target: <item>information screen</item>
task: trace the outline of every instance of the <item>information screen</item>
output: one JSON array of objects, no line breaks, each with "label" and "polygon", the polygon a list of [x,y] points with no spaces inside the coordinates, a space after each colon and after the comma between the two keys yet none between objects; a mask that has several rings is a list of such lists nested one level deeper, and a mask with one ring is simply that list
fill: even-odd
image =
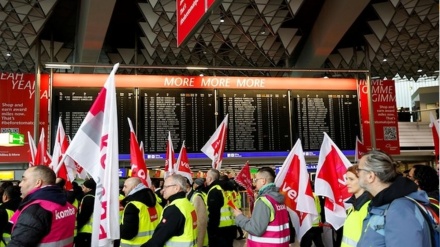
[{"label": "information screen", "polygon": [[[59,117],[61,117],[64,129],[67,135],[73,138],[87,114],[101,89],[102,88],[53,88],[52,114],[52,121],[54,128],[52,128],[52,144],[56,135],[57,126]],[[118,120],[119,153],[130,153],[130,145],[129,140],[130,134],[130,130],[127,119],[130,118],[135,126],[135,116],[136,98],[134,93],[134,89],[129,89],[117,88],[116,91],[117,102]]]},{"label": "information screen", "polygon": [[319,150],[323,139],[323,132],[326,132],[341,150],[351,150],[355,148],[355,141],[356,135],[359,135],[359,123],[357,91],[292,91],[292,113],[293,123],[294,141],[300,138],[302,142],[304,150]]},{"label": "information screen", "polygon": [[290,138],[288,96],[287,91],[280,91],[232,90],[219,90],[219,111],[224,116],[229,113],[229,120],[226,152],[247,151],[285,151],[290,150],[291,146]]},{"label": "information screen", "polygon": [[180,151],[180,148],[184,140],[188,152],[199,152],[203,146],[209,139],[216,129],[215,122],[215,98],[213,90],[175,89],[166,90],[156,89],[140,89],[140,101],[139,114],[141,121],[141,131],[145,145],[145,153],[157,153],[166,151],[166,143],[169,131],[173,142],[173,146],[176,153]]}]

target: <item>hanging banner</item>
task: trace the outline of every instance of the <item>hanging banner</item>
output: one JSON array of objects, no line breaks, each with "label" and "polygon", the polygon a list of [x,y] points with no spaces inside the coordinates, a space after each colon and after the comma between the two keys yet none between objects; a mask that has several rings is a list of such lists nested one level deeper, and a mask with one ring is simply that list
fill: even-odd
[{"label": "hanging banner", "polygon": [[[398,123],[395,88],[395,82],[392,80],[371,80],[371,90],[374,119],[374,124],[376,140],[376,148],[390,154],[400,154],[400,146],[398,132]],[[362,135],[362,140],[366,148],[370,151],[372,146],[370,129],[371,119],[369,113],[368,102],[367,83],[364,79],[359,82],[359,96],[361,117]]]},{"label": "hanging banner", "polygon": [[[25,141],[24,146],[4,147],[0,147],[0,163],[27,163],[29,160],[29,149],[27,133],[29,131],[33,136],[34,130],[35,87],[35,74],[4,73],[0,73],[0,133],[19,133],[24,135]],[[49,74],[41,75],[40,92],[39,130],[43,129],[48,130],[48,97]],[[45,136],[48,136],[47,131]]]}]

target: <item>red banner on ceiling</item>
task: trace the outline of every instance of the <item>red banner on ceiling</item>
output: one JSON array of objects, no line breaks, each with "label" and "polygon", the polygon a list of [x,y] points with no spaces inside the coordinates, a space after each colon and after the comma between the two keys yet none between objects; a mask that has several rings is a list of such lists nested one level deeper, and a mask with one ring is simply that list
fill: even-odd
[{"label": "red banner on ceiling", "polygon": [[[400,147],[399,138],[395,88],[395,82],[392,80],[371,80],[371,90],[374,119],[374,125],[376,141],[376,148],[390,154],[400,154]],[[367,149],[371,150],[372,145],[371,141],[370,124],[372,124],[369,112],[368,104],[367,83],[364,79],[359,82],[359,94],[361,119],[362,133],[362,140]]]},{"label": "red banner on ceiling", "polygon": [[[16,147],[0,147],[0,163],[27,163],[29,160],[28,130],[33,136],[34,130],[35,87],[35,74],[0,73],[0,133],[13,132],[24,134],[25,140],[25,145]],[[40,92],[39,132],[43,126],[46,132],[45,136],[48,136],[48,103],[49,93],[48,89],[49,81],[49,74],[41,75]],[[35,141],[39,138],[34,136]]]}]

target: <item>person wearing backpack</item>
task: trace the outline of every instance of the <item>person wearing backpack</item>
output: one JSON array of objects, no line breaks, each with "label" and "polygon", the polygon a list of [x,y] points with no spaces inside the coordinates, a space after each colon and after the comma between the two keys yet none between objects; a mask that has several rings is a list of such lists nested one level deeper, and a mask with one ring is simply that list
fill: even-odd
[{"label": "person wearing backpack", "polygon": [[415,203],[406,197],[407,196],[414,199],[423,204],[428,204],[429,201],[425,191],[419,190],[416,184],[411,180],[400,175],[397,170],[397,165],[391,157],[382,151],[372,150],[363,156],[359,161],[357,171],[359,178],[359,185],[373,196],[369,206],[367,216],[364,220],[363,225],[362,234],[357,246],[359,247],[374,246],[399,247],[428,246],[435,246],[435,242],[431,240],[431,223],[426,220],[424,215]]}]

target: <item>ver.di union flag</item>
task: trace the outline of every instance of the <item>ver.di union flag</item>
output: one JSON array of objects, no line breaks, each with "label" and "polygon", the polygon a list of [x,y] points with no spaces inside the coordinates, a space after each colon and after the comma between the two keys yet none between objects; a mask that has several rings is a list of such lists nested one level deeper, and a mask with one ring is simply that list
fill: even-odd
[{"label": "ver.di union flag", "polygon": [[212,168],[219,170],[221,169],[221,167],[226,140],[226,134],[228,126],[228,115],[226,115],[226,116],[214,133],[208,141],[202,148],[201,151],[207,155],[212,161]]},{"label": "ver.di union flag", "polygon": [[338,229],[345,223],[346,213],[344,202],[352,196],[348,193],[345,181],[345,175],[348,167],[352,165],[335,144],[328,135],[324,131],[324,139],[321,146],[315,180],[315,193],[325,197],[325,203],[324,205],[326,221],[332,225],[334,229]]},{"label": "ver.di union flag", "polygon": [[280,188],[280,193],[284,195],[287,208],[294,227],[296,230],[297,239],[300,240],[304,235],[312,226],[314,220],[319,216],[315,204],[314,197],[306,164],[300,139],[299,138],[284,162],[275,180],[276,186]]},{"label": "ver.di union flag", "polygon": [[130,130],[130,153],[131,169],[132,171],[131,176],[140,178],[142,182],[146,187],[150,187],[151,183],[152,182],[148,183],[148,171],[145,162],[143,153],[138,143],[136,135],[131,121],[130,118],[127,118],[129,124]]},{"label": "ver.di union flag", "polygon": [[96,183],[96,191],[93,218],[93,229],[91,246],[113,246],[112,240],[120,239],[119,228],[119,207],[118,190],[119,192],[118,135],[116,98],[115,81],[115,74],[120,64],[115,64],[112,71],[99,94],[74,137],[66,152],[66,156],[69,156],[87,171],[92,176]]},{"label": "ver.di union flag", "polygon": [[174,172],[175,157],[173,145],[170,131],[169,132],[166,146],[166,150],[165,169],[164,178],[165,180],[168,176],[173,174]]},{"label": "ver.di union flag", "polygon": [[174,169],[176,174],[179,174],[187,178],[190,182],[191,185],[193,183],[192,176],[192,172],[189,164],[189,160],[187,154],[186,146],[185,145],[185,141],[183,141],[182,146],[180,151],[179,156],[175,165],[175,169]]},{"label": "ver.di union flag", "polygon": [[248,196],[248,199],[250,207],[250,211],[252,212],[253,210],[255,199],[253,188],[252,180],[250,170],[249,164],[247,161],[240,171],[235,177],[235,181],[240,185],[245,188]]}]

